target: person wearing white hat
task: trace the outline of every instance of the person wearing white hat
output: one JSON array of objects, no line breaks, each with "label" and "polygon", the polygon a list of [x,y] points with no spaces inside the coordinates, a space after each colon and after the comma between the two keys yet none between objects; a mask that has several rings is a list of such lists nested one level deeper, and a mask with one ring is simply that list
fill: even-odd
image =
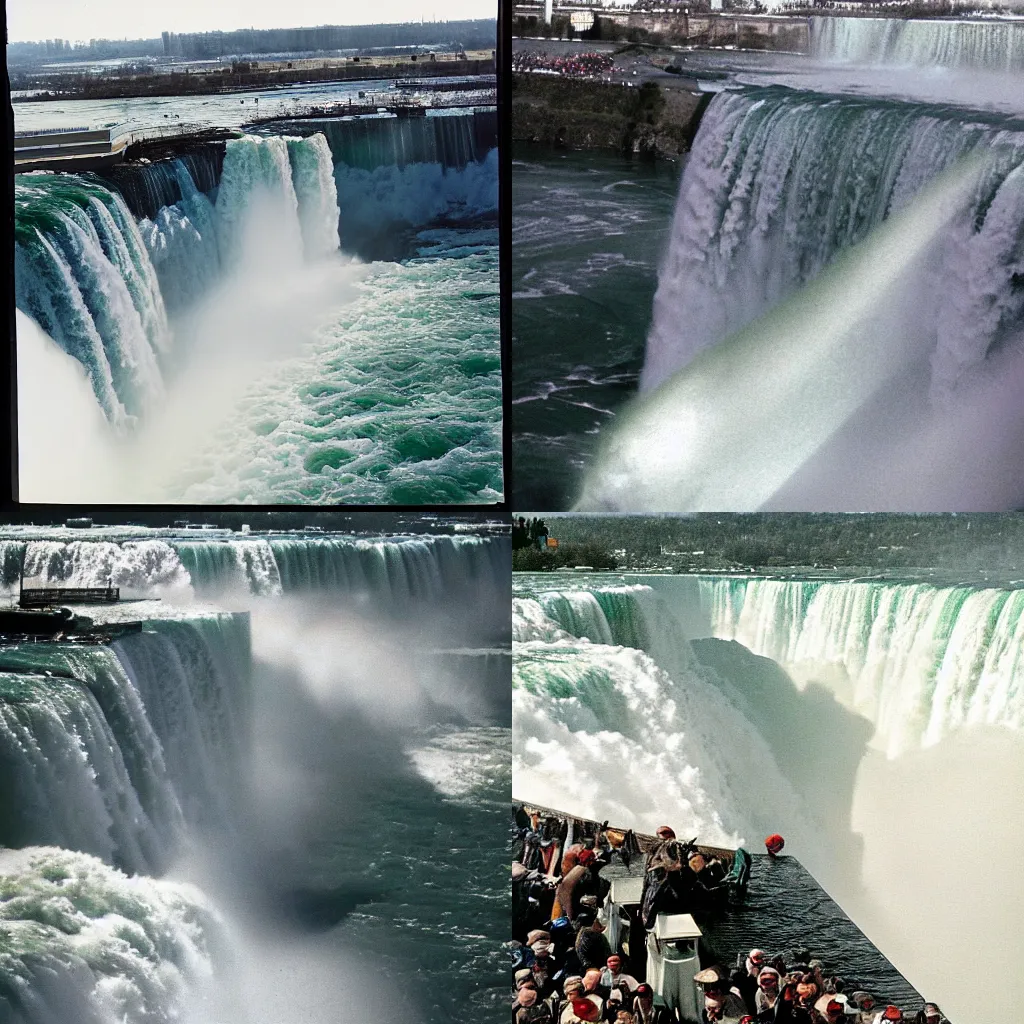
[{"label": "person wearing white hat", "polygon": [[757,976],[757,991],[755,997],[755,1008],[757,1017],[763,1014],[768,1010],[775,1010],[780,998],[781,977],[778,971],[770,966],[764,966]]},{"label": "person wearing white hat", "polygon": [[742,966],[738,964],[732,974],[731,979],[733,986],[740,992],[749,1013],[753,1015],[757,1014],[756,995],[758,990],[757,981],[759,973],[766,961],[766,954],[761,949],[752,949],[746,957]]}]

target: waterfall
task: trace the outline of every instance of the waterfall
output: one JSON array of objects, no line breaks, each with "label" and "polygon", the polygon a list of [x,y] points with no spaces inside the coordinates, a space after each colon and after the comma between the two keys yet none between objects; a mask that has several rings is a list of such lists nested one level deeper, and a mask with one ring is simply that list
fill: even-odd
[{"label": "waterfall", "polygon": [[0,650],[0,761],[5,799],[0,846],[52,845],[93,855],[128,872],[154,874],[164,871],[182,841],[184,823],[224,825],[244,744],[248,677],[248,620],[226,615],[200,615],[193,620],[148,622],[142,632],[108,647],[103,645],[39,644]]},{"label": "waterfall", "polygon": [[135,876],[130,878],[93,856],[59,849],[0,850],[0,871],[5,887],[4,910],[0,926],[4,949],[0,981],[0,1019],[25,1024],[111,1024],[131,1020],[165,1024],[181,1018],[177,1010],[190,983],[209,974],[222,931],[220,920],[201,893],[192,886]]},{"label": "waterfall", "polygon": [[967,68],[986,71],[1018,72],[1024,68],[1024,25],[1018,21],[999,21],[977,22],[947,20],[817,17],[811,19],[811,49],[815,57],[837,62],[902,66]]},{"label": "waterfall", "polygon": [[242,137],[227,142],[215,200],[210,195],[217,176],[209,161],[194,154],[116,175],[115,182],[126,188],[134,206],[147,214],[137,224],[122,195],[94,178],[69,174],[30,173],[16,176],[16,303],[62,348],[85,366],[98,402],[110,422],[125,427],[151,409],[165,391],[162,368],[173,348],[167,312],[183,313],[243,257],[259,260],[264,240],[253,233],[258,227],[275,233],[274,256],[321,258],[338,250],[338,201],[329,149],[322,135],[304,139]]},{"label": "waterfall", "polygon": [[[444,168],[461,169],[480,158],[496,144],[496,138],[483,148],[480,144],[481,133],[487,142],[486,131],[481,132],[480,123],[487,120],[487,114],[471,112],[419,117],[364,117],[349,119],[333,119],[316,122],[314,126],[325,133],[335,163],[365,170],[386,166],[404,167],[416,163],[438,164]],[[496,137],[496,123],[491,130]]]},{"label": "waterfall", "polygon": [[306,254],[310,258],[319,258],[337,251],[340,245],[338,231],[338,198],[333,172],[331,152],[323,135],[317,134],[307,139],[289,139],[287,143]]},{"label": "waterfall", "polygon": [[[1022,846],[1020,798],[1012,785],[1024,763],[1021,662],[1024,645],[1024,590],[893,581],[697,576],[644,576],[642,585],[617,578],[546,574],[517,578],[514,605],[513,771],[516,795],[597,819],[650,830],[668,822],[685,834],[753,842],[775,831],[886,956],[930,999],[937,999],[953,1020],[971,1020],[970,1004],[936,961],[952,929],[997,951],[1003,992],[1015,992],[1021,977],[1013,952],[1021,900],[1015,875],[995,872],[965,879],[963,861],[981,861],[995,848],[1014,858]],[[958,857],[935,853],[935,842],[953,836]],[[934,898],[960,884],[957,901]]]},{"label": "waterfall", "polygon": [[[513,772],[517,794],[553,806],[570,807],[579,815],[620,821],[651,832],[670,817],[681,834],[699,834],[704,841],[735,846],[766,828],[770,832],[780,810],[800,821],[799,802],[763,738],[738,706],[696,663],[686,642],[662,614],[656,655],[626,643],[611,643],[615,631],[636,634],[640,622],[651,639],[656,600],[649,587],[536,591],[514,599],[513,734]],[[754,776],[762,780],[757,793],[737,782]],[[764,786],[773,793],[774,805],[767,806],[757,798]],[[597,640],[571,633],[579,625],[585,633],[604,634]]]},{"label": "waterfall", "polygon": [[957,730],[974,724],[995,725],[1018,731],[1024,728],[1024,701],[1016,680],[1024,665],[1024,590],[862,581],[779,580],[755,578],[688,577],[670,591],[658,584],[543,591],[517,599],[513,635],[518,642],[572,640],[644,650],[672,674],[690,669],[688,635],[680,622],[690,622],[689,635],[702,634],[693,622],[706,622],[709,636],[740,643],[756,655],[774,660],[805,686],[809,681],[829,686],[848,705],[875,725],[873,744],[893,758],[906,751],[932,747]]},{"label": "waterfall", "polygon": [[148,254],[155,268],[167,308],[172,314],[183,310],[203,296],[218,280],[220,273],[220,257],[217,245],[216,212],[213,202],[206,193],[197,186],[185,161],[176,160],[167,172],[172,173],[177,186],[178,198],[176,202],[158,207],[151,219],[147,217],[140,221],[139,226]]},{"label": "waterfall", "polygon": [[772,87],[718,93],[705,113],[681,182],[668,252],[660,270],[643,376],[643,387],[654,388],[701,352],[735,333],[815,277],[843,251],[861,241],[890,214],[902,210],[940,172],[971,151],[983,150],[989,158],[967,215],[957,219],[941,241],[940,271],[914,284],[922,329],[931,333],[933,389],[946,393],[985,363],[987,355],[1024,328],[1024,295],[1018,287],[1021,241],[1024,236],[1024,136],[1016,122],[940,108],[871,99],[838,98]]},{"label": "waterfall", "polygon": [[738,641],[755,653],[773,659],[802,678],[829,683],[876,726],[875,744],[893,757],[912,749],[933,746],[960,728],[974,724],[996,725],[1019,731],[1024,725],[1024,699],[1017,681],[1024,661],[1024,590],[864,582],[819,582],[743,579],[701,581],[701,602],[711,613],[714,637]]},{"label": "waterfall", "polygon": [[110,421],[121,425],[138,415],[163,392],[158,357],[169,349],[170,338],[165,309],[154,269],[133,218],[120,197],[99,184],[78,176],[35,173],[17,176],[15,190],[15,279],[18,306],[36,321],[62,348],[86,367],[98,401]]},{"label": "waterfall", "polygon": [[125,163],[114,166],[104,175],[114,186],[137,219],[156,219],[162,208],[173,206],[186,197],[188,191],[195,190],[208,194],[215,192],[221,175],[225,150],[224,144],[209,143],[190,151],[186,151],[171,159],[158,160],[151,163]]},{"label": "waterfall", "polygon": [[407,606],[410,602],[440,600],[453,593],[509,578],[508,538],[467,535],[416,535],[369,539],[346,535],[246,537],[218,532],[210,538],[193,539],[155,530],[150,537],[79,540],[68,537],[39,536],[43,530],[26,539],[0,539],[0,554],[6,587],[16,587],[22,571],[30,585],[115,586],[133,594],[148,596],[203,594],[236,591],[257,596],[330,592],[364,595],[383,605]]},{"label": "waterfall", "polygon": [[72,541],[38,540],[28,541],[24,549],[23,572],[33,585],[56,584],[80,587],[109,585],[154,595],[167,591],[188,589],[190,579],[173,548],[162,539],[117,542],[109,541]]},{"label": "waterfall", "polygon": [[369,238],[394,234],[395,225],[419,227],[441,218],[450,221],[463,221],[496,216],[498,203],[498,151],[494,147],[480,162],[472,162],[461,168],[446,168],[440,163],[415,163],[404,166],[388,165],[367,169],[339,163],[334,172],[339,198],[346,212],[342,222],[342,237],[346,248],[358,251]]},{"label": "waterfall", "polygon": [[[498,646],[508,635],[509,538],[470,535],[361,537],[278,535],[271,537],[114,527],[85,529],[8,526],[0,537],[0,564],[7,582],[16,582],[22,562],[44,581],[81,585],[112,580],[167,601],[82,609],[98,628],[57,640],[0,646],[0,1019],[6,1024],[173,1024],[180,1021],[333,1020],[346,998],[362,1020],[391,1020],[408,1001],[404,979],[437,962],[474,963],[471,973],[454,969],[442,1007],[427,1003],[423,1015],[467,1022],[499,1001],[501,911],[508,901],[499,877],[509,779],[509,650]],[[360,942],[381,952],[379,992],[350,1001],[368,965],[350,952],[344,919],[357,907]],[[482,937],[469,944],[432,927],[468,886],[472,892],[463,916]],[[248,613],[214,611],[189,599],[200,589],[228,591],[232,601],[253,608],[254,646]],[[394,857],[380,822],[402,822],[405,849],[421,851],[416,862]],[[105,622],[121,624],[113,640],[103,637]],[[390,1006],[391,973],[403,980]],[[309,596],[288,602],[288,588]]]}]

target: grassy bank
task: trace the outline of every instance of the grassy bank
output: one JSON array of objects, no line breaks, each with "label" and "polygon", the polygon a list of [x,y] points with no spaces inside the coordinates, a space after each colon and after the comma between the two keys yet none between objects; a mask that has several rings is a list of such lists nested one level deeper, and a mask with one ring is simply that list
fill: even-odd
[{"label": "grassy bank", "polygon": [[513,75],[512,108],[512,141],[533,142],[572,149],[597,149],[674,159],[688,150],[704,106],[703,97],[681,90],[661,88],[657,83],[648,82],[638,88],[534,73]]}]

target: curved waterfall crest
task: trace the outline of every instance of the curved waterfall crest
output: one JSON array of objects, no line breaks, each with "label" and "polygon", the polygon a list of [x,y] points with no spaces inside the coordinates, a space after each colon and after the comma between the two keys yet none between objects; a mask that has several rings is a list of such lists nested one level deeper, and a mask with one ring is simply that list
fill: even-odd
[{"label": "curved waterfall crest", "polygon": [[887,216],[905,208],[932,179],[969,152],[983,151],[988,159],[970,207],[941,246],[942,271],[913,284],[922,291],[915,306],[929,312],[934,390],[948,391],[983,363],[991,350],[1024,332],[1024,297],[1016,283],[1021,272],[1019,250],[1024,234],[1024,131],[1011,119],[968,114],[951,109],[875,99],[839,98],[774,86],[717,93],[704,116],[682,179],[667,253],[660,270],[642,383],[649,390],[819,275],[838,254],[864,240]]},{"label": "curved waterfall crest", "polygon": [[836,62],[898,66],[968,68],[985,71],[1012,72],[1024,69],[1024,25],[1017,21],[965,21],[920,19],[817,17],[811,19],[811,51],[815,57]]},{"label": "curved waterfall crest", "polygon": [[[672,675],[694,671],[690,639],[704,635],[741,644],[754,654],[772,660],[803,686],[813,682],[830,688],[838,698],[874,724],[873,744],[893,758],[909,750],[930,748],[965,726],[988,725],[1024,730],[1024,690],[1019,681],[1024,669],[1024,590],[908,582],[838,581],[729,577],[686,577],[681,588],[663,592],[658,584],[543,590],[516,597],[514,604],[514,638],[521,643],[588,643],[642,649]],[[680,623],[685,620],[705,623],[688,631]]]},{"label": "curved waterfall crest", "polygon": [[[330,150],[322,134],[303,139],[243,137],[228,141],[215,200],[200,189],[192,175],[200,163],[183,158],[173,162],[172,171],[160,164],[146,170],[162,179],[172,174],[180,200],[137,223],[116,188],[92,176],[33,172],[15,176],[17,304],[64,350],[84,365],[103,413],[111,423],[125,428],[153,407],[164,391],[163,367],[174,347],[167,309],[180,313],[239,261],[251,218],[272,209],[284,245],[309,258],[320,259],[338,250],[338,199]],[[161,181],[158,193],[170,186]]]}]

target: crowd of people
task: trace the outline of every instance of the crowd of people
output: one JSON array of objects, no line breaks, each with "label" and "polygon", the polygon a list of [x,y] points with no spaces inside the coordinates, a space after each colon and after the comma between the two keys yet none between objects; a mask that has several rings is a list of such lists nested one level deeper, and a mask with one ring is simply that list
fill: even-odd
[{"label": "crowd of people", "polygon": [[513,520],[512,537],[513,550],[529,547],[535,547],[541,550],[546,548],[549,534],[549,530],[544,520],[537,518],[527,519],[521,516]]},{"label": "crowd of people", "polygon": [[514,72],[546,72],[574,78],[597,78],[608,74],[613,70],[615,63],[612,55],[601,53],[577,53],[561,55],[554,55],[537,51],[514,50],[512,57],[512,68]]},{"label": "crowd of people", "polygon": [[[628,868],[632,860],[643,855],[643,894],[634,927],[644,935],[654,927],[658,913],[691,913],[699,921],[714,911],[714,896],[727,882],[725,866],[690,843],[679,842],[669,826],[658,829],[658,843],[642,855],[636,841],[609,842],[604,834],[562,848],[544,829],[538,814],[526,821],[520,815],[513,855],[513,940],[511,946],[514,962],[513,1024],[576,1024],[599,1021],[609,1024],[674,1024],[685,1019],[646,982],[646,944],[636,939],[612,949],[606,934],[610,922],[607,905],[611,884],[601,872],[616,859]],[[702,968],[693,975],[694,996],[702,1024],[891,1024],[949,1024],[935,1003],[925,1003],[917,1013],[879,1002],[871,993],[830,970],[806,950],[791,950],[775,955],[756,948],[739,955],[733,968],[718,964]]]}]

